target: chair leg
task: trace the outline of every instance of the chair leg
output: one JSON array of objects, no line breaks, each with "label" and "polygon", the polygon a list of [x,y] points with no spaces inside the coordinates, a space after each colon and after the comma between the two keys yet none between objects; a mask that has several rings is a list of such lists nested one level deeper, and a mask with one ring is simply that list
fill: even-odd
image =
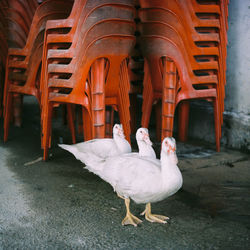
[{"label": "chair leg", "polygon": [[188,141],[187,140],[188,129],[189,119],[189,113],[190,105],[189,101],[185,101],[185,100],[179,103],[178,114],[178,137],[179,141],[184,142]]},{"label": "chair leg", "polygon": [[77,130],[78,134],[84,133],[83,132],[83,125],[82,116],[82,112],[81,108],[79,111],[79,106],[77,106],[76,117],[77,115]]},{"label": "chair leg", "polygon": [[83,129],[84,137],[84,141],[87,141],[93,139],[92,130],[92,121],[89,113],[85,107],[82,107],[82,113]]},{"label": "chair leg", "polygon": [[216,147],[216,151],[219,152],[220,152],[220,143],[221,127],[220,120],[219,105],[218,100],[216,97],[213,103],[214,107],[214,116],[215,132]]},{"label": "chair leg", "polygon": [[154,93],[153,92],[152,81],[151,83],[150,73],[146,61],[145,63],[144,71],[143,90],[143,96],[142,111],[141,126],[147,128],[148,128],[151,114],[153,102],[154,101],[153,98]]},{"label": "chair leg", "polygon": [[9,130],[9,126],[12,110],[12,104],[13,94],[9,92],[8,93],[5,100],[6,102],[4,108],[4,142],[7,142],[8,138]]},{"label": "chair leg", "polygon": [[127,63],[125,59],[121,64],[120,69],[120,79],[119,83],[118,100],[118,107],[120,120],[123,126],[125,136],[129,143],[131,142],[130,136],[131,132],[130,121],[130,103],[129,94],[130,84],[128,76],[128,72]]},{"label": "chair leg", "polygon": [[176,101],[176,90],[177,72],[175,64],[172,60],[171,60],[167,58],[164,59],[163,72],[163,85],[162,106],[162,141],[165,137],[172,136],[173,132],[174,117]]},{"label": "chair leg", "polygon": [[43,137],[42,136],[43,146],[43,159],[44,161],[48,160],[48,152],[50,145],[51,136],[52,118],[53,105],[50,103],[45,106],[48,106],[43,108],[48,110],[44,110],[43,121],[42,133]]},{"label": "chair leg", "polygon": [[111,137],[113,136],[112,131],[114,123],[114,109],[111,105],[111,107],[106,108],[105,115],[105,137],[109,138],[113,138]]},{"label": "chair leg", "polygon": [[101,58],[96,60],[93,64],[91,68],[91,85],[92,91],[91,89],[92,95],[92,109],[93,125],[92,130],[93,128],[92,134],[94,138],[104,138],[105,136],[105,83],[105,58]]},{"label": "chair leg", "polygon": [[21,127],[22,120],[21,116],[23,97],[23,95],[19,94],[14,94],[13,99],[12,106],[13,104],[13,113],[14,121],[14,125],[18,127]]},{"label": "chair leg", "polygon": [[0,119],[3,115],[3,94],[4,88],[3,90],[4,83],[3,74],[4,76],[3,72],[4,72],[3,66],[0,66]]},{"label": "chair leg", "polygon": [[[153,101],[153,97],[150,92],[149,95],[143,94],[142,112],[141,125],[143,127],[148,128],[150,120],[150,118],[152,110]],[[152,93],[153,95],[153,92]]]},{"label": "chair leg", "polygon": [[71,109],[75,106],[71,104],[66,104],[67,106],[67,113],[68,125],[71,132],[72,139],[72,143],[75,144],[76,142],[76,135],[74,123],[73,110]]},{"label": "chair leg", "polygon": [[[119,100],[118,108],[119,112],[120,121],[123,126],[125,136],[128,142],[130,143],[131,140],[130,139],[131,130],[130,127],[130,115],[128,115],[129,113],[129,107],[123,103],[122,104]],[[127,115],[124,114],[128,113],[127,114]]]}]

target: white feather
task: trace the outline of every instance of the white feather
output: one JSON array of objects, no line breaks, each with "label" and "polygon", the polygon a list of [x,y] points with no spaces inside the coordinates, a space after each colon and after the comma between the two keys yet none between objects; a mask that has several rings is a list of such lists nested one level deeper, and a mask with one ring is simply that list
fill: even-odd
[{"label": "white feather", "polygon": [[146,128],[139,128],[136,133],[136,138],[139,150],[139,156],[143,157],[147,157],[151,158],[156,159],[156,155],[154,150],[152,147],[152,143],[149,136],[148,129]]},{"label": "white feather", "polygon": [[133,154],[125,154],[108,158],[104,160],[95,162],[88,162],[86,168],[90,171],[96,174],[111,185],[117,193],[125,198],[130,198],[137,203],[141,203],[156,202],[164,199],[178,191],[182,185],[182,175],[176,163],[176,157],[175,152],[168,152],[168,144],[176,144],[169,138],[165,138],[162,143],[161,160],[144,157]]},{"label": "white feather", "polygon": [[113,128],[113,139],[109,138],[99,139],[95,139],[84,142],[78,143],[73,145],[59,144],[60,147],[70,152],[79,160],[86,164],[85,158],[90,156],[104,159],[113,156],[125,153],[130,153],[131,151],[131,147],[127,140],[125,139],[122,127],[121,125],[115,124]]}]

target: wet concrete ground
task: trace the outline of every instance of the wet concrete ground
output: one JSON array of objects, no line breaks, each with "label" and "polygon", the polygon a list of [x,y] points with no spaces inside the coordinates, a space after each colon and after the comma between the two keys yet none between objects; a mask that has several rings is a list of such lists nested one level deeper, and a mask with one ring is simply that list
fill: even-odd
[{"label": "wet concrete ground", "polygon": [[[121,222],[125,214],[125,207],[123,202],[113,191],[111,186],[83,168],[82,164],[69,153],[64,151],[55,145],[59,142],[70,143],[70,137],[67,128],[63,126],[61,121],[54,123],[53,138],[53,147],[50,152],[51,156],[49,162],[42,162],[39,158],[42,154],[40,147],[39,109],[33,101],[28,100],[23,107],[25,115],[22,128],[11,128],[8,142],[4,145],[1,138],[0,147],[0,249],[250,249],[250,156],[236,151],[224,149],[219,154],[214,151],[214,145],[190,144],[184,144],[178,143],[179,166],[182,172],[184,181],[183,188],[175,195],[161,202],[151,205],[154,213],[165,214],[171,218],[170,222],[164,225],[151,223],[144,220],[142,224],[136,228],[130,226],[122,227]],[[131,210],[137,217],[145,206],[132,203]],[[160,150],[157,143],[155,149]]]}]

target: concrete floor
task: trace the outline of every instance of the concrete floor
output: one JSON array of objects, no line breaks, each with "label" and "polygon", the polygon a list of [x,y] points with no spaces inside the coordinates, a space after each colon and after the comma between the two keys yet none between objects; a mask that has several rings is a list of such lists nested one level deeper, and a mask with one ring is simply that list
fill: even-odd
[{"label": "concrete floor", "polygon": [[[184,183],[182,189],[175,195],[152,206],[153,212],[168,215],[171,219],[167,225],[156,224],[145,221],[137,228],[130,226],[122,227],[121,222],[125,214],[125,207],[122,200],[118,198],[109,185],[83,168],[82,164],[69,153],[55,146],[59,142],[70,143],[67,127],[62,127],[61,121],[54,123],[53,138],[53,147],[50,152],[51,156],[49,162],[42,162],[39,157],[43,154],[40,148],[39,107],[29,100],[25,103],[23,112],[27,114],[24,119],[22,128],[11,128],[8,142],[4,145],[1,138],[0,146],[0,249],[250,249],[250,156],[236,151],[222,149],[222,153],[216,153],[213,149],[215,145],[189,144],[178,143],[179,166],[183,174]],[[131,210],[138,217],[144,206],[132,203]],[[159,143],[155,148],[159,151]]]}]

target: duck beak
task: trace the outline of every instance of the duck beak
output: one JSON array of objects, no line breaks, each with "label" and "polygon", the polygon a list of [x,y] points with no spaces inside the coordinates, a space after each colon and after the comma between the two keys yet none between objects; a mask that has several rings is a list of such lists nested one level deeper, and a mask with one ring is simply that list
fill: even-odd
[{"label": "duck beak", "polygon": [[172,158],[175,164],[177,165],[178,164],[178,160],[176,152],[176,148],[175,147],[171,147],[169,144],[168,153]]},{"label": "duck beak", "polygon": [[118,133],[121,138],[125,138],[125,137],[124,133],[122,129],[120,129],[119,128]]}]

